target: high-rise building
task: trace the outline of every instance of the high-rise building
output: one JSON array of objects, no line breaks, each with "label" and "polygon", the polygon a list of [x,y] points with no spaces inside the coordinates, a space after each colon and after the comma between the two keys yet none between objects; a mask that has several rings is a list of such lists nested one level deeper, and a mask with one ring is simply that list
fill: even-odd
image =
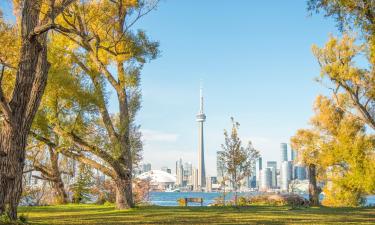
[{"label": "high-rise building", "polygon": [[192,163],[190,162],[185,162],[183,166],[184,170],[184,176],[191,176],[192,174]]},{"label": "high-rise building", "polygon": [[218,182],[222,182],[223,178],[225,174],[225,169],[224,162],[221,160],[220,155],[224,152],[222,151],[217,151],[217,158],[216,162],[217,172],[217,178]]},{"label": "high-rise building", "polygon": [[288,156],[287,145],[286,143],[282,143],[280,144],[281,156],[281,162],[288,161]]},{"label": "high-rise building", "polygon": [[187,185],[191,184],[191,180],[192,172],[192,163],[190,162],[185,162],[183,166],[183,170],[184,178],[183,177],[184,182]]},{"label": "high-rise building", "polygon": [[203,91],[201,87],[200,92],[200,110],[197,116],[196,115],[196,120],[198,123],[199,128],[198,145],[198,188],[201,189],[205,187],[206,176],[205,173],[205,169],[204,148],[204,123],[206,119],[206,115],[204,114],[203,105]]},{"label": "high-rise building", "polygon": [[181,157],[176,163],[176,185],[179,186],[183,186],[184,170],[182,162],[182,161]]},{"label": "high-rise building", "polygon": [[142,164],[142,173],[151,171],[151,164],[149,163],[146,163]]},{"label": "high-rise building", "polygon": [[212,178],[208,176],[206,178],[206,192],[211,192],[212,190]]},{"label": "high-rise building", "polygon": [[306,167],[298,165],[299,166],[295,166],[294,168],[295,174],[295,179],[299,180],[303,180],[307,179],[306,172]]},{"label": "high-rise building", "polygon": [[280,176],[280,189],[283,191],[288,191],[289,188],[289,184],[292,178],[292,165],[291,161],[284,161],[281,163]]},{"label": "high-rise building", "polygon": [[276,188],[277,186],[277,162],[275,161],[268,161],[267,163],[267,167],[271,168],[272,175],[272,179],[271,186],[272,188]]},{"label": "high-rise building", "polygon": [[253,165],[250,170],[251,172],[250,177],[249,175],[248,180],[247,187],[250,188],[256,188],[256,165]]},{"label": "high-rise building", "polygon": [[259,157],[257,161],[256,162],[256,185],[259,189],[260,188],[261,178],[262,162],[262,157]]},{"label": "high-rise building", "polygon": [[272,172],[270,167],[267,167],[261,170],[261,179],[260,190],[265,191],[266,191],[271,188],[272,182]]}]

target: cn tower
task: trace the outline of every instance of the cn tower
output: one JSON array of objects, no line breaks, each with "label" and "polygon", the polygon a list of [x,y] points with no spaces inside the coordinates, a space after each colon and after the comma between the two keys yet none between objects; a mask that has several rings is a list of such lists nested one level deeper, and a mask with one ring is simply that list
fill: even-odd
[{"label": "cn tower", "polygon": [[203,90],[201,86],[200,91],[200,110],[196,118],[198,118],[196,120],[198,123],[199,130],[198,145],[198,189],[202,190],[206,185],[205,165],[204,152],[204,123],[206,119],[206,115],[204,114],[203,107]]}]

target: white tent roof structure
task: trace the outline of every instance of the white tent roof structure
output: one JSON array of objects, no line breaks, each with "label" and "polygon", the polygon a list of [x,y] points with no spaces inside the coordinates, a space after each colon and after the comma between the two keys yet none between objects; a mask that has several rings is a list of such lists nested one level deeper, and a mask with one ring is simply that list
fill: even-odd
[{"label": "white tent roof structure", "polygon": [[159,170],[152,170],[147,172],[146,172],[139,175],[137,178],[142,179],[150,179],[150,182],[153,183],[175,183],[176,181],[176,177],[166,172]]}]

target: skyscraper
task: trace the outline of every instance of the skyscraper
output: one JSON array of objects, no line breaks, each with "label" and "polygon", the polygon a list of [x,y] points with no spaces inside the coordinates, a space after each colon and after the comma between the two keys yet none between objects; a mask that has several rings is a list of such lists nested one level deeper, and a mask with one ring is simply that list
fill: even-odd
[{"label": "skyscraper", "polygon": [[262,191],[266,191],[271,188],[272,184],[272,171],[270,171],[274,168],[268,167],[261,170],[261,181],[260,190]]},{"label": "skyscraper", "polygon": [[259,157],[257,161],[256,162],[256,185],[259,189],[260,188],[261,178],[262,162],[262,157]]},{"label": "skyscraper", "polygon": [[203,91],[201,87],[200,92],[200,110],[197,116],[196,115],[196,120],[198,123],[199,128],[198,145],[198,189],[201,189],[205,187],[206,178],[205,174],[205,170],[204,149],[204,123],[206,119],[206,115],[204,114],[203,105]]},{"label": "skyscraper", "polygon": [[288,191],[289,189],[289,184],[292,178],[292,165],[291,161],[283,161],[281,164],[280,174],[281,178],[280,180],[281,184],[280,185],[280,189],[283,191]]},{"label": "skyscraper", "polygon": [[277,186],[277,162],[275,161],[268,161],[267,164],[267,168],[268,166],[271,170],[272,174],[272,179],[271,186],[272,188],[276,188]]},{"label": "skyscraper", "polygon": [[142,170],[143,174],[145,172],[151,171],[151,164],[149,163],[146,163],[142,164]]},{"label": "skyscraper", "polygon": [[183,182],[184,170],[182,163],[182,159],[180,158],[176,163],[176,185],[181,186],[183,186]]},{"label": "skyscraper", "polygon": [[306,173],[306,168],[303,166],[298,165],[294,167],[295,175],[295,179],[300,180],[305,180],[307,178]]},{"label": "skyscraper", "polygon": [[287,149],[287,145],[286,143],[282,143],[280,144],[281,156],[281,162],[288,161],[288,156],[287,152],[288,153]]}]

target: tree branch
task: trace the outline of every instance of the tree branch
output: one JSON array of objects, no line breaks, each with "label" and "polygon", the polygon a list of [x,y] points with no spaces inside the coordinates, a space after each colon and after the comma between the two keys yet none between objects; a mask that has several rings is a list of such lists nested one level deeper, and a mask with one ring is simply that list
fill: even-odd
[{"label": "tree branch", "polygon": [[12,120],[12,111],[8,101],[6,99],[4,95],[3,90],[1,84],[2,86],[2,80],[4,75],[5,67],[3,64],[1,71],[0,78],[0,110],[4,116],[5,120],[10,124]]},{"label": "tree branch", "polygon": [[99,170],[105,174],[111,177],[111,178],[115,178],[116,176],[115,172],[111,169],[101,164],[100,164],[93,160],[88,158],[81,154],[74,153],[69,150],[60,149],[62,150],[59,152],[68,157],[89,165],[94,168]]}]

